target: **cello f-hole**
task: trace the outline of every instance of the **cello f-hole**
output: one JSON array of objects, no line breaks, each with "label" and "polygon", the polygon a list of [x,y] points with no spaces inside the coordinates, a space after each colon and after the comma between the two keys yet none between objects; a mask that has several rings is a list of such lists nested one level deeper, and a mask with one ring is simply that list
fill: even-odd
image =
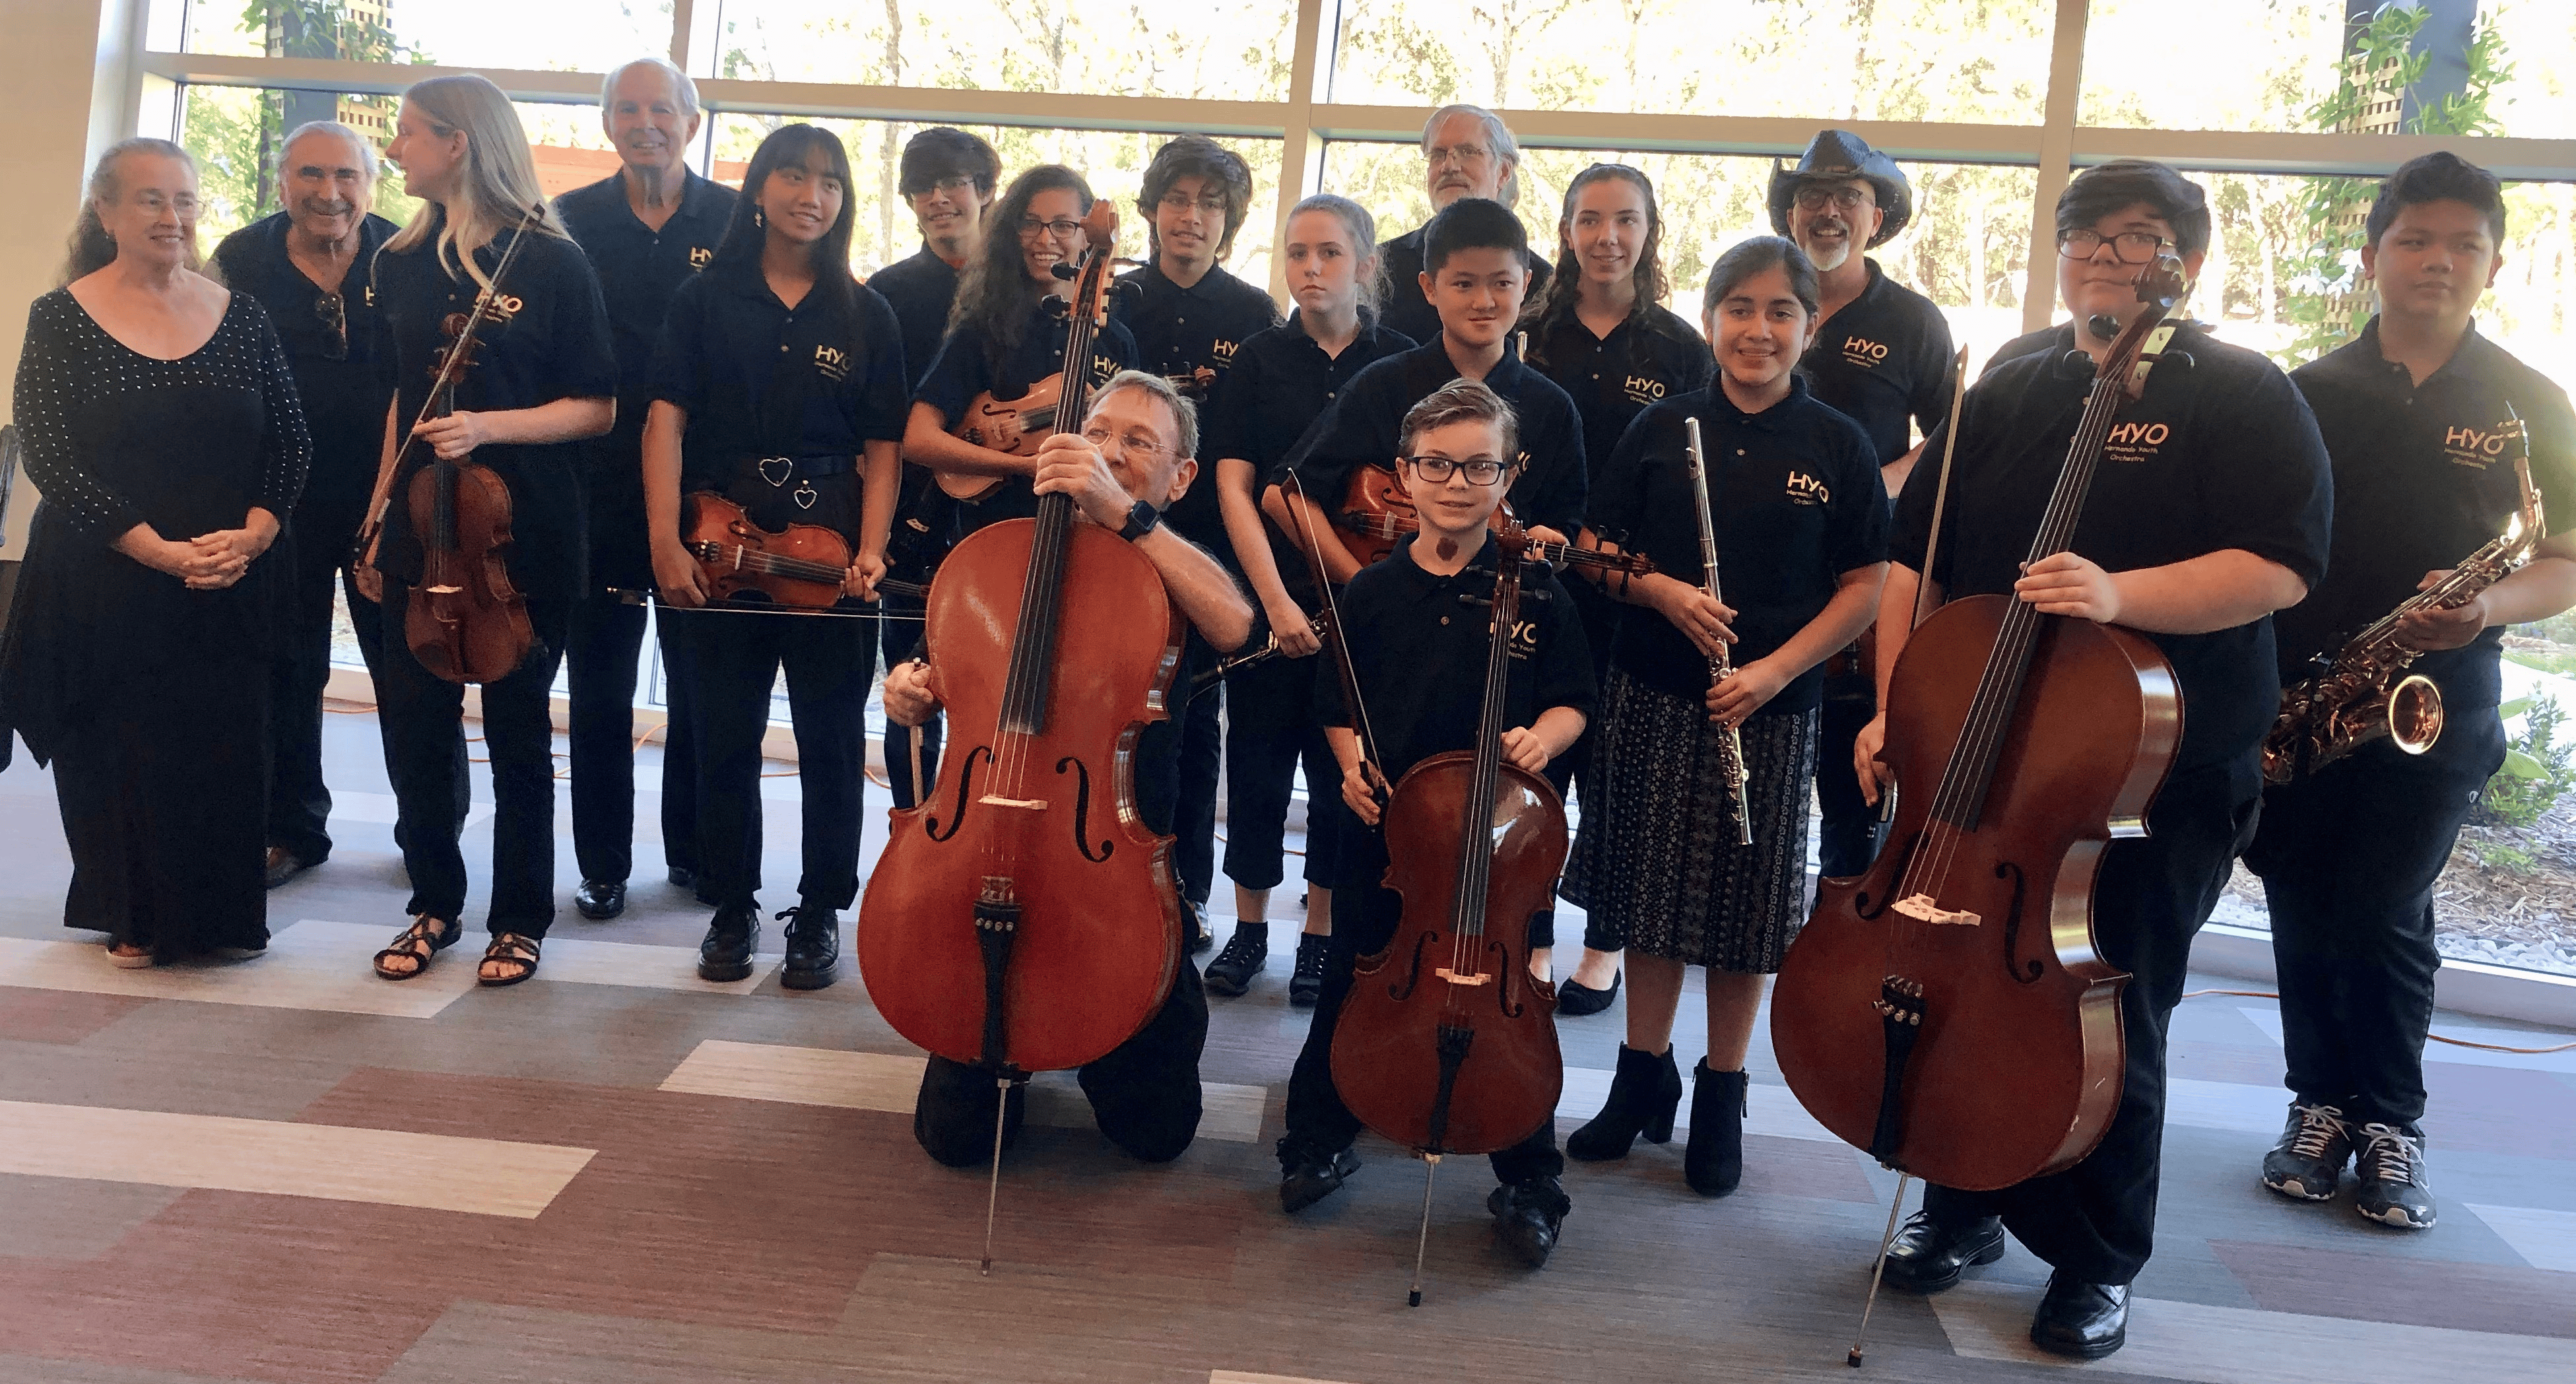
[{"label": "cello f-hole", "polygon": [[1509,950],[1501,940],[1488,941],[1487,952],[1501,982],[1495,987],[1499,1011],[1506,1019],[1518,1019],[1526,1013],[1526,1006],[1515,997],[1516,993],[1528,983],[1524,976],[1524,968],[1518,968]]},{"label": "cello f-hole", "polygon": [[1417,937],[1415,950],[1409,961],[1405,975],[1395,984],[1389,987],[1389,996],[1398,1002],[1407,999],[1414,993],[1423,969],[1422,954],[1433,936],[1427,931]]},{"label": "cello f-hole", "polygon": [[1875,900],[1865,891],[1854,894],[1854,906],[1856,916],[1864,920],[1873,920],[1884,913],[1892,899],[1902,895],[1901,884],[1922,841],[1922,833],[1918,832],[1907,840],[1897,857],[1889,873],[1891,884],[1889,898]]},{"label": "cello f-hole", "polygon": [[1087,766],[1076,756],[1067,756],[1056,762],[1055,771],[1060,775],[1066,774],[1069,768],[1077,774],[1077,793],[1072,825],[1075,844],[1083,858],[1093,863],[1105,863],[1117,847],[1115,842],[1103,837],[1096,855],[1087,839],[1087,819],[1089,799],[1091,795],[1091,780]]},{"label": "cello f-hole", "polygon": [[2026,889],[2026,879],[2019,866],[2009,861],[1997,863],[1994,873],[1997,879],[2010,879],[2012,886],[2012,899],[2003,930],[2004,956],[2008,972],[2019,983],[2026,985],[2036,983],[2045,973],[2044,963],[2036,958],[2023,964],[2018,951]]},{"label": "cello f-hole", "polygon": [[935,817],[925,818],[924,824],[927,837],[936,842],[944,842],[952,838],[961,827],[967,804],[970,800],[973,775],[979,757],[988,762],[992,759],[990,746],[978,746],[967,755],[960,765],[957,783],[957,795],[950,822],[943,833]]}]

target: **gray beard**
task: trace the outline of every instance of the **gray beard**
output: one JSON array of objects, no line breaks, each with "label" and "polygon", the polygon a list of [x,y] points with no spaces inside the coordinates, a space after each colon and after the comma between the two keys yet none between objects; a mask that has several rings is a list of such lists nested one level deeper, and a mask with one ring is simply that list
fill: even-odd
[{"label": "gray beard", "polygon": [[1841,267],[1852,254],[1852,243],[1847,237],[1837,249],[1829,253],[1820,254],[1811,249],[1807,251],[1810,259],[1816,270],[1821,273],[1831,272]]}]

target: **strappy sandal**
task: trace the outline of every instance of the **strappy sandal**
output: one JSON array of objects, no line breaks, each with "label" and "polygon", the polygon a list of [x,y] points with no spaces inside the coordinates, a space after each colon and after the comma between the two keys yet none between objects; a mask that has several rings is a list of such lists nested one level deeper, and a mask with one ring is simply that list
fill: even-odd
[{"label": "strappy sandal", "polygon": [[[399,981],[412,979],[426,972],[435,955],[456,943],[462,935],[462,922],[440,920],[427,915],[417,915],[410,927],[389,946],[376,953],[372,962],[375,973],[386,980]],[[409,959],[415,963],[410,970],[390,969],[388,963],[397,958]]]},{"label": "strappy sandal", "polygon": [[494,936],[484,954],[483,963],[514,967],[516,971],[498,976],[483,975],[478,967],[477,983],[482,986],[497,988],[518,984],[530,978],[537,970],[541,946],[540,940],[515,933],[503,933]]}]

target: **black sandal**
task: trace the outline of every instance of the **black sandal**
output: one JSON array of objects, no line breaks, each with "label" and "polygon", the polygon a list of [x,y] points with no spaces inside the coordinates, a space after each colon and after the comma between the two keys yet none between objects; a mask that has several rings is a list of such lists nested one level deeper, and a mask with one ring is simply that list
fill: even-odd
[{"label": "black sandal", "polygon": [[[394,981],[410,980],[425,973],[437,953],[456,943],[462,935],[462,922],[438,920],[428,915],[417,915],[409,928],[389,946],[375,953],[372,967],[381,978]],[[410,971],[388,970],[388,960],[396,957],[412,959],[418,963]]]},{"label": "black sandal", "polygon": [[519,984],[536,973],[541,949],[541,940],[514,933],[502,933],[494,936],[483,957],[483,964],[497,963],[517,970],[498,977],[482,975],[478,966],[477,984],[483,986],[496,988]]}]

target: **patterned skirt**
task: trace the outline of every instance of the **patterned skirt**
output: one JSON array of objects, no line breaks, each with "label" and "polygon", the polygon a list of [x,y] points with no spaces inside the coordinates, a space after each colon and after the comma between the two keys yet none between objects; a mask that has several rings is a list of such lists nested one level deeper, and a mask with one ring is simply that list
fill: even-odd
[{"label": "patterned skirt", "polygon": [[1578,836],[1559,893],[1642,953],[1739,973],[1774,973],[1802,918],[1810,800],[1818,750],[1819,712],[1757,716],[1741,727],[1754,844],[1740,847],[1720,762],[1721,731],[1709,723],[1700,700],[1678,698],[1612,668],[1603,684],[1593,762]]}]

